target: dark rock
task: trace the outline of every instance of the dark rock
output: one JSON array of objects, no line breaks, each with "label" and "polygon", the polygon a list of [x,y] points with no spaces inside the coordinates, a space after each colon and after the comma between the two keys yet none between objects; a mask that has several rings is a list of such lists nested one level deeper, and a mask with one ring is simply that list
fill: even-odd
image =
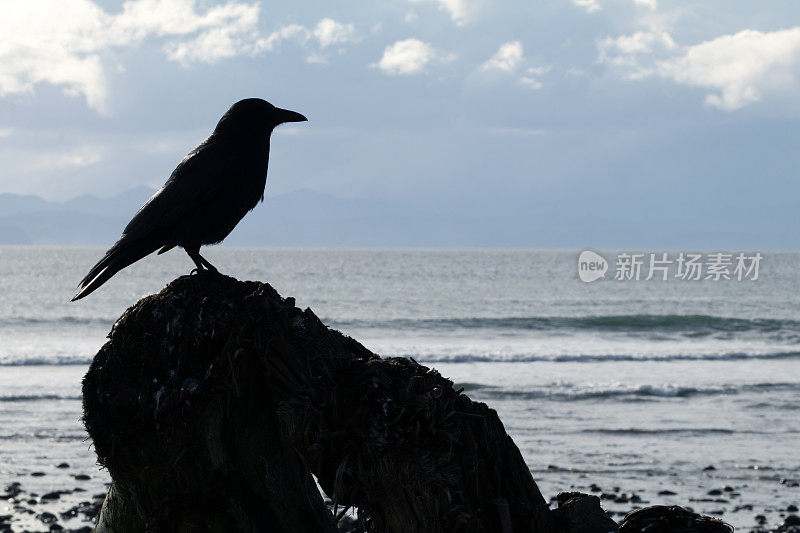
[{"label": "dark rock", "polygon": [[93,520],[99,513],[102,506],[102,501],[95,501],[94,503],[86,501],[84,501],[61,513],[60,514],[62,518],[66,520],[74,518],[81,514],[86,520]]},{"label": "dark rock", "polygon": [[629,500],[630,500],[631,503],[642,503],[643,501],[641,497],[635,493],[632,493]]},{"label": "dark rock", "polygon": [[16,497],[21,493],[24,492],[21,488],[21,484],[18,482],[13,482],[5,487],[5,494],[0,494],[0,499],[5,500]]},{"label": "dark rock", "polygon": [[38,515],[37,514],[37,519],[38,519],[45,524],[52,524],[56,522],[57,522],[57,516],[49,512],[45,512]]},{"label": "dark rock", "polygon": [[[308,469],[312,469],[324,491],[341,503],[359,508],[359,516],[383,531],[417,531],[424,522],[446,531],[529,530],[532,523],[549,522],[551,514],[518,450],[506,433],[494,409],[469,399],[433,370],[406,358],[382,358],[338,332],[329,329],[309,310],[300,310],[268,285],[221,276],[182,276],[158,294],[145,297],[117,320],[106,344],[95,357],[83,381],[83,419],[100,463],[114,478],[97,530],[178,531],[181,523],[198,522],[208,531],[262,531],[267,520],[275,531],[327,533],[336,530]],[[391,528],[379,524],[390,516]],[[199,380],[195,388],[187,379]]]},{"label": "dark rock", "polygon": [[55,467],[61,469],[66,469],[70,467],[70,466],[68,463],[64,462],[62,462]]},{"label": "dark rock", "polygon": [[676,495],[677,493],[670,490],[661,490],[663,491],[659,491],[658,494],[660,496],[669,496]]},{"label": "dark rock", "polygon": [[722,493],[722,491],[718,489],[713,489],[709,491],[706,494],[714,496],[721,495]]},{"label": "dark rock", "polygon": [[618,495],[614,493],[609,493],[605,492],[600,495],[600,499],[605,500],[616,500],[618,497]]},{"label": "dark rock", "polygon": [[39,503],[35,498],[32,498],[26,501],[30,505],[35,505]]},{"label": "dark rock", "polygon": [[725,486],[723,489],[723,491],[728,492],[733,492],[735,489],[733,487],[729,486]]},{"label": "dark rock", "polygon": [[623,493],[616,498],[614,500],[615,503],[627,503],[629,502],[629,498],[627,494]]},{"label": "dark rock", "polygon": [[602,489],[597,485],[593,483],[592,485],[591,483],[590,490],[592,492],[602,492]]},{"label": "dark rock", "polygon": [[765,515],[759,514],[760,515],[756,515],[754,518],[757,523],[762,524],[766,523],[767,519]]},{"label": "dark rock", "polygon": [[709,465],[705,467],[704,466],[703,471],[715,471],[716,469],[713,465]]},{"label": "dark rock", "polygon": [[788,526],[800,526],[800,517],[796,515],[793,514],[786,517],[783,525]]},{"label": "dark rock", "polygon": [[733,533],[733,528],[719,519],[696,514],[684,508],[676,506],[652,506],[629,513],[620,525],[618,533],[640,533],[644,531],[651,533]]},{"label": "dark rock", "polygon": [[49,529],[49,531],[63,531],[64,529],[61,525],[57,524],[52,524]]},{"label": "dark rock", "polygon": [[784,478],[780,480],[780,483],[789,487],[796,487],[799,485],[798,481]]},{"label": "dark rock", "polygon": [[91,479],[91,476],[84,474],[78,474],[74,476],[75,481],[76,480],[87,480]]},{"label": "dark rock", "polygon": [[33,477],[41,477],[46,475],[45,472],[42,472],[38,471],[36,472],[32,472],[30,475]]},{"label": "dark rock", "polygon": [[49,500],[55,500],[59,499],[62,493],[61,491],[53,491],[42,495],[41,499],[42,501]]},{"label": "dark rock", "polygon": [[601,532],[616,532],[618,526],[601,507],[600,500],[597,496],[574,492],[566,493],[562,492],[557,495],[558,507],[553,513],[555,517],[555,531],[583,532],[588,533]]},{"label": "dark rock", "polygon": [[798,511],[798,507],[796,505],[792,504],[790,504],[786,509],[787,512],[796,512]]}]

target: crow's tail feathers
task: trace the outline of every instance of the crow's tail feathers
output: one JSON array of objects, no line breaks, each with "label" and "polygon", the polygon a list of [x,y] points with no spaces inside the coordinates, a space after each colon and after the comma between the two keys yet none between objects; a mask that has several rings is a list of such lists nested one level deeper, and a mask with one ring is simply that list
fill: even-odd
[{"label": "crow's tail feathers", "polygon": [[131,239],[127,235],[123,235],[106,253],[104,257],[93,267],[79,285],[79,289],[71,301],[76,301],[90,294],[119,271],[153,252],[161,246],[160,240],[149,236],[143,238]]}]

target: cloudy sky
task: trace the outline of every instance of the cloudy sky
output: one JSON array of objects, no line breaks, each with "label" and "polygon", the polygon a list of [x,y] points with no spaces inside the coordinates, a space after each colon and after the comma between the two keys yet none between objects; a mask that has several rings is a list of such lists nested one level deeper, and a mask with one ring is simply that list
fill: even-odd
[{"label": "cloudy sky", "polygon": [[304,188],[341,197],[389,200],[432,210],[524,217],[526,212],[547,213],[554,226],[589,227],[604,223],[628,236],[616,244],[709,246],[798,247],[800,72],[800,4],[795,0],[504,0],[389,0],[378,2],[147,0],[30,0],[0,3],[0,192],[34,194],[58,201],[90,192],[106,197],[139,185],[159,186],[182,156],[204,138],[231,102],[254,95],[308,115],[310,123],[282,127],[273,138],[268,195]]}]

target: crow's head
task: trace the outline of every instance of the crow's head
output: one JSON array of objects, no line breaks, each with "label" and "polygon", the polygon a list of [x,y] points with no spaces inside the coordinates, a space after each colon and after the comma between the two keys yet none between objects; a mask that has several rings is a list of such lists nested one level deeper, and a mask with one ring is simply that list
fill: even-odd
[{"label": "crow's head", "polygon": [[263,99],[255,98],[248,98],[235,103],[223,116],[215,129],[215,133],[222,135],[234,135],[255,136],[269,135],[274,128],[280,124],[288,122],[296,122],[307,121],[306,117],[296,112],[276,107]]}]

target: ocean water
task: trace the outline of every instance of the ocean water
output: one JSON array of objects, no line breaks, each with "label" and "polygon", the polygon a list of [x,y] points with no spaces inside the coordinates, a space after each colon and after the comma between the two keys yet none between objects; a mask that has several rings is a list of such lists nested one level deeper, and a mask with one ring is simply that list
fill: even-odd
[{"label": "ocean water", "polygon": [[[450,377],[472,397],[496,409],[547,498],[565,490],[587,490],[593,482],[609,493],[635,493],[650,504],[680,504],[705,513],[714,513],[743,530],[755,526],[755,514],[766,514],[769,524],[778,524],[788,504],[800,504],[800,488],[791,486],[800,473],[800,253],[764,253],[758,281],[615,281],[581,282],[577,275],[577,251],[300,250],[213,248],[203,254],[221,270],[235,278],[268,281],[284,296],[294,296],[301,307],[311,307],[325,323],[352,336],[380,355],[410,356]],[[142,296],[156,291],[194,266],[180,250],[147,259],[119,273],[95,293],[80,302],[68,303],[77,283],[104,251],[100,248],[0,247],[0,487],[18,480],[28,494],[80,487],[50,503],[30,504],[29,526],[44,527],[34,517],[45,509],[55,513],[104,491],[109,475],[98,468],[81,422],[80,380],[115,319]],[[634,504],[605,499],[604,506],[616,512],[629,511]],[[15,512],[12,504],[0,505],[0,514]],[[92,479],[74,479],[75,474],[87,474]],[[79,518],[61,523],[80,526]]]}]

